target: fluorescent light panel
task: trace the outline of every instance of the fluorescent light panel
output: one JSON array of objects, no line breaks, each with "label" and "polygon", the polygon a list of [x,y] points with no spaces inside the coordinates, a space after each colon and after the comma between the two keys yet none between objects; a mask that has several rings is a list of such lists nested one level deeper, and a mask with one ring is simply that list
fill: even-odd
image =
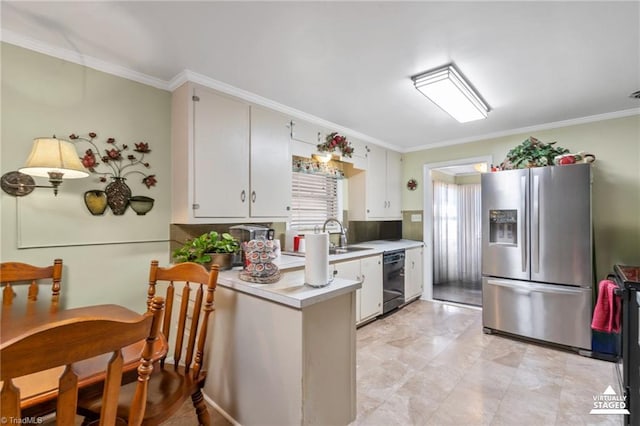
[{"label": "fluorescent light panel", "polygon": [[463,78],[453,65],[448,66],[431,71],[412,77],[416,89],[422,93],[443,110],[449,114],[458,121],[462,123],[486,118],[490,108],[484,103],[480,97]]}]

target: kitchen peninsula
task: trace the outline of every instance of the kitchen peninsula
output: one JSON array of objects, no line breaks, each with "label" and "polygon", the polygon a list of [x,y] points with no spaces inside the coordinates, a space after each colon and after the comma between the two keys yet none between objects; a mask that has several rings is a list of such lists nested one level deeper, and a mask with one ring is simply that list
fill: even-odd
[{"label": "kitchen peninsula", "polygon": [[237,422],[244,425],[271,424],[285,425],[348,424],[356,417],[355,291],[362,286],[358,281],[337,278],[327,287],[315,288],[304,285],[304,259],[282,255],[278,261],[283,277],[275,284],[255,284],[239,280],[237,270],[225,271],[220,274],[215,296],[215,312],[207,358],[208,376],[204,390],[206,397]]},{"label": "kitchen peninsula", "polygon": [[420,255],[413,263],[420,264],[417,275],[409,273],[415,269],[409,265],[407,271],[418,290],[405,293],[405,304],[415,299],[422,292],[421,241],[403,240],[376,240],[357,244],[354,251],[329,255],[329,269],[335,280],[327,287],[315,288],[304,285],[304,257],[283,254],[274,260],[282,273],[281,280],[272,284],[255,284],[239,280],[239,270],[221,271],[215,295],[215,308],[207,357],[208,376],[204,389],[205,397],[233,420],[243,425],[347,425],[356,417],[356,327],[376,319],[382,312],[382,261],[384,252],[402,249]]}]

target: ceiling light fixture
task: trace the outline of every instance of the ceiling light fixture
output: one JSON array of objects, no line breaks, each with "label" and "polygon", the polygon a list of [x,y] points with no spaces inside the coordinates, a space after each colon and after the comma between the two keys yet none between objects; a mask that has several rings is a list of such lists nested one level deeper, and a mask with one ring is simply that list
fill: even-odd
[{"label": "ceiling light fixture", "polygon": [[[5,173],[1,179],[1,187],[7,193],[14,196],[24,196],[29,194],[36,188],[53,188],[55,196],[58,192],[58,188],[63,179],[83,178],[90,175],[81,163],[74,145],[70,142],[54,138],[40,138],[34,139],[32,150],[26,162],[25,166],[16,171]],[[51,186],[36,185],[34,179],[30,176],[43,177],[48,177]]]},{"label": "ceiling light fixture", "polygon": [[417,90],[423,94],[438,106],[458,121],[462,123],[486,118],[490,109],[468,82],[462,76],[452,63],[443,67],[411,77]]}]

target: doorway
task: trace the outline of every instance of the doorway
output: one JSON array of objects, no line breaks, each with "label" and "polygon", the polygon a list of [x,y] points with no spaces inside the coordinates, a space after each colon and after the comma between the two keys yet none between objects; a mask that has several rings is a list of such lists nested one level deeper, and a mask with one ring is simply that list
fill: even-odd
[{"label": "doorway", "polygon": [[480,174],[487,170],[493,159],[489,156],[464,159],[440,163],[428,164],[424,166],[424,232],[426,245],[425,254],[425,298],[429,299],[475,306],[482,306],[481,277],[481,245]]}]

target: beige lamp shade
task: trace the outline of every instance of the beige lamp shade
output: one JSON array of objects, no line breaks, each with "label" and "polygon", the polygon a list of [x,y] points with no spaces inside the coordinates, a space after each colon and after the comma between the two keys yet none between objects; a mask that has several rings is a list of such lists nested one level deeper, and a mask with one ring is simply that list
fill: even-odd
[{"label": "beige lamp shade", "polygon": [[84,178],[88,176],[89,174],[81,162],[74,145],[70,142],[54,138],[38,138],[34,140],[32,150],[24,167],[19,169],[19,172],[38,177],[49,177],[51,172],[57,173],[61,173],[63,178],[68,179]]}]

